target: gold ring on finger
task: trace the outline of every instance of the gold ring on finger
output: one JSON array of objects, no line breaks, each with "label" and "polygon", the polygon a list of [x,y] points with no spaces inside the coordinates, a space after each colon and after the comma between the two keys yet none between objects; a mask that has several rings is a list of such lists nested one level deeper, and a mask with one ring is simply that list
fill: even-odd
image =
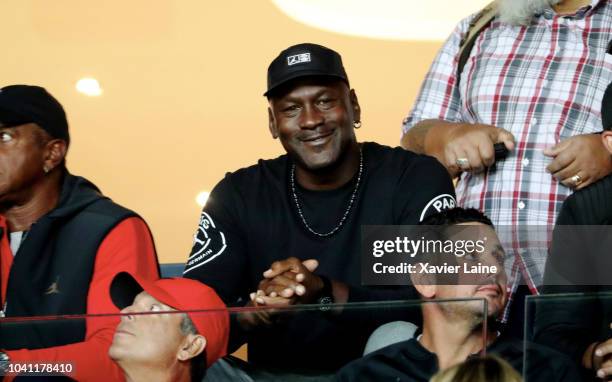
[{"label": "gold ring on finger", "polygon": [[580,175],[576,174],[570,178],[574,185],[577,186],[582,183],[582,177],[581,179]]}]

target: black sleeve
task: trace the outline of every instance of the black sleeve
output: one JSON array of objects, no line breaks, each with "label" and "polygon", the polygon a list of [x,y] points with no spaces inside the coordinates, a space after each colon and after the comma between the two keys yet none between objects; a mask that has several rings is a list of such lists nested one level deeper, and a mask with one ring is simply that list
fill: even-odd
[{"label": "black sleeve", "polygon": [[[535,304],[536,313],[534,329],[534,341],[557,350],[567,355],[577,364],[581,364],[583,355],[589,345],[595,341],[595,334],[592,330],[597,327],[597,318],[599,314],[595,298],[589,298],[552,296],[548,298],[539,298]],[[585,292],[587,287],[550,286],[544,291],[550,293],[564,293],[575,292],[583,287]]]},{"label": "black sleeve", "polygon": [[587,260],[589,256],[588,243],[582,235],[586,232],[577,227],[573,227],[584,223],[576,213],[576,198],[570,197],[563,205],[554,230],[549,254],[546,263],[542,291],[544,295],[587,293],[583,296],[543,296],[536,300],[535,308],[536,312],[534,330],[534,340],[568,355],[576,364],[581,364],[583,355],[589,345],[596,340],[596,330],[600,314],[598,303],[592,293],[597,291],[596,286],[591,286],[584,283],[593,264]]},{"label": "black sleeve", "polygon": [[429,216],[442,210],[457,207],[453,183],[447,171],[435,158],[427,156],[417,156],[413,164],[405,169],[398,184],[394,197],[394,202],[397,224],[408,225],[415,225]]},{"label": "black sleeve", "polygon": [[230,178],[231,174],[227,176],[215,186],[202,212],[194,238],[194,243],[185,267],[184,277],[198,280],[215,289],[224,302],[229,306],[244,306],[246,303],[245,299],[248,294],[248,287],[245,283],[248,266],[244,234],[239,213],[242,202],[239,194],[232,185]]},{"label": "black sleeve", "polygon": [[[399,225],[415,225],[428,216],[439,211],[456,206],[454,187],[447,171],[436,159],[426,156],[415,156],[411,164],[404,168],[393,195],[395,216],[394,221]],[[413,287],[401,286],[397,287],[349,287],[349,302],[384,301],[417,299],[420,297]]]}]

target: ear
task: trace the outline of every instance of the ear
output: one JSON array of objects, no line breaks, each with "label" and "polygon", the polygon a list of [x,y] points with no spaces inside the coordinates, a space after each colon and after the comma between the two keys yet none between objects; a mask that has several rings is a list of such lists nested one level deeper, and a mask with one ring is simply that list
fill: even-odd
[{"label": "ear", "polygon": [[[410,277],[413,285],[419,294],[423,296],[423,298],[427,299],[431,299],[435,297],[437,292],[436,287],[434,281],[429,274],[424,274],[420,272],[415,272],[410,274]],[[415,266],[420,267],[420,264],[416,263],[415,262]]]},{"label": "ear", "polygon": [[207,343],[206,338],[199,334],[190,334],[185,337],[182,343],[176,358],[180,361],[188,361],[193,358],[197,356],[203,352],[205,348]]},{"label": "ear", "polygon": [[274,116],[271,106],[268,107],[269,128],[271,134],[274,139],[277,139],[279,135]]},{"label": "ear", "polygon": [[45,148],[43,167],[48,170],[48,172],[54,169],[64,160],[67,150],[67,145],[65,141],[60,139],[53,139],[46,143]]},{"label": "ear", "polygon": [[607,150],[609,151],[612,156],[612,130],[606,130],[601,134],[602,138],[602,141]]},{"label": "ear", "polygon": [[354,89],[350,89],[350,99],[351,105],[353,112],[353,117],[355,122],[360,122],[361,120],[361,111],[360,107],[356,93]]}]

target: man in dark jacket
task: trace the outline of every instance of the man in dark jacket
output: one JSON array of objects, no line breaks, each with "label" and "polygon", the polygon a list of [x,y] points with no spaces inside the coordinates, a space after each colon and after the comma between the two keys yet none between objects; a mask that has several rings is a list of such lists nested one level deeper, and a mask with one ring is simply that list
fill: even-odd
[{"label": "man in dark jacket", "polygon": [[[604,378],[612,376],[612,278],[609,273],[612,266],[612,174],[570,196],[564,203],[556,223],[550,255],[546,265],[544,294],[583,293],[585,294],[564,297],[556,296],[538,299],[535,332],[536,340],[565,352],[584,368],[585,374],[593,377]],[[607,87],[602,104],[603,131],[600,136],[604,145],[612,156],[612,83]]]},{"label": "man in dark jacket", "polygon": [[[22,317],[106,313],[118,312],[107,294],[112,277],[120,271],[127,271],[146,279],[158,279],[158,266],[152,238],[146,223],[135,213],[120,206],[103,196],[97,187],[85,179],[70,174],[65,167],[65,157],[70,140],[65,112],[59,102],[44,89],[36,86],[14,85],[0,89],[0,306],[0,317]],[[41,361],[61,364],[70,363],[77,380],[117,380],[122,378],[118,368],[107,355],[117,319],[91,319],[86,322],[74,320],[62,323],[22,322],[0,321],[0,366]]]},{"label": "man in dark jacket", "polygon": [[490,220],[477,210],[456,208],[432,215],[422,223],[429,226],[449,226],[442,229],[441,242],[483,239],[486,243],[484,250],[473,252],[459,258],[457,262],[463,265],[475,263],[497,267],[495,271],[470,274],[459,272],[453,285],[449,285],[449,276],[431,275],[423,273],[412,273],[411,277],[418,291],[426,302],[422,304],[423,326],[415,338],[385,347],[345,366],[338,374],[339,381],[382,381],[427,382],[438,371],[458,364],[471,357],[492,353],[497,355],[508,362],[529,381],[566,382],[579,382],[578,371],[566,356],[551,349],[509,338],[496,331],[494,322],[503,310],[507,302],[506,276],[502,266],[504,253]]}]

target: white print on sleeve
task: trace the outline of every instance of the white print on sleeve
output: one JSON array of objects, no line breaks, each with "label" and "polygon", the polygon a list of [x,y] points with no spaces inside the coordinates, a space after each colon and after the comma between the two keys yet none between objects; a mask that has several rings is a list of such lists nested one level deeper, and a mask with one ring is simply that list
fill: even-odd
[{"label": "white print on sleeve", "polygon": [[193,253],[189,256],[184,273],[185,274],[211,261],[223,253],[227,246],[225,236],[215,225],[211,217],[206,212],[202,212],[198,228],[194,236]]},{"label": "white print on sleeve", "polygon": [[425,207],[422,212],[420,216],[419,221],[423,221],[425,217],[433,214],[438,213],[444,210],[454,208],[457,204],[455,199],[452,195],[448,194],[443,194],[436,197],[429,202]]}]

